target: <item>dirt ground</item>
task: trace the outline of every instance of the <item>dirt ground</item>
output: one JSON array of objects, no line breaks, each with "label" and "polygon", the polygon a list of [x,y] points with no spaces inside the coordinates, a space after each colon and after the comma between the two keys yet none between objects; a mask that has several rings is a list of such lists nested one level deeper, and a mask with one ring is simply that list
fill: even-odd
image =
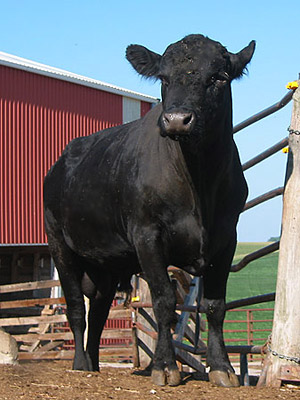
[{"label": "dirt ground", "polygon": [[42,362],[29,362],[14,366],[0,366],[0,400],[38,400],[42,399],[77,400],[111,399],[150,400],[162,399],[183,400],[258,400],[278,399],[287,400],[300,399],[300,388],[285,386],[278,389],[247,387],[234,388],[230,389],[213,387],[209,382],[201,381],[196,374],[185,374],[182,385],[175,387],[157,387],[152,384],[150,376],[140,371],[129,368],[121,368],[103,367],[100,373],[80,372],[71,372],[71,362],[60,361]]}]

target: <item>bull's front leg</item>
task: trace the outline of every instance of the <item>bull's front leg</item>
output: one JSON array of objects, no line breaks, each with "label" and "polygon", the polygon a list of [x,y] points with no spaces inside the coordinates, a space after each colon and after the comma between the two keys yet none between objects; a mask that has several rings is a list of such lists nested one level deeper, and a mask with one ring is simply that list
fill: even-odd
[{"label": "bull's front leg", "polygon": [[172,342],[171,330],[171,326],[174,322],[176,317],[175,313],[176,301],[176,297],[174,289],[167,272],[167,265],[162,254],[162,250],[158,239],[147,232],[143,238],[136,243],[137,252],[142,269],[145,273],[150,290],[152,299],[154,313],[157,321],[158,333],[157,343],[154,356],[152,374],[152,379],[155,384],[162,386],[168,382],[169,385],[174,386],[179,385],[181,380],[179,371],[176,363],[175,354]]},{"label": "bull's front leg", "polygon": [[237,377],[235,374],[228,357],[223,338],[223,325],[225,313],[225,303],[224,299],[204,299],[208,324],[208,339],[207,360],[207,364],[210,368],[209,377],[210,382],[218,386],[229,387],[236,387],[240,385]]},{"label": "bull's front leg", "polygon": [[171,326],[176,320],[175,312],[176,298],[173,286],[170,281],[166,271],[162,271],[162,273],[158,273],[152,278],[148,279],[148,283],[150,288],[154,313],[157,321],[158,331],[158,336],[156,350],[155,350],[152,374],[152,379],[155,384],[160,385],[165,385],[167,380],[169,385],[174,386],[178,385],[181,381],[175,358],[175,354],[172,342],[171,330]]},{"label": "bull's front leg", "polygon": [[240,385],[237,377],[231,364],[225,347],[223,335],[223,324],[225,316],[225,305],[226,287],[232,258],[235,247],[234,240],[233,243],[221,257],[215,259],[211,266],[204,275],[204,306],[206,310],[208,325],[208,337],[207,360],[207,364],[210,368],[209,377],[210,382],[217,386],[230,387],[236,387]]}]

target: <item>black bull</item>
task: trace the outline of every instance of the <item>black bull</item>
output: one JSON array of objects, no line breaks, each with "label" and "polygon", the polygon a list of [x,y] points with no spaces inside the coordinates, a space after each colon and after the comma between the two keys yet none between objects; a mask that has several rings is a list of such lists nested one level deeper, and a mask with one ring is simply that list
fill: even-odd
[{"label": "black bull", "polygon": [[[225,312],[226,283],[236,244],[236,225],[247,195],[247,186],[244,179],[237,150],[232,137],[232,118],[231,81],[240,76],[253,55],[255,45],[253,41],[237,54],[230,53],[219,43],[200,35],[191,35],[169,46],[162,56],[137,45],[128,46],[126,56],[133,67],[144,76],[162,80],[162,102],[140,120],[72,141],[46,176],[44,187],[45,220],[50,252],[55,262],[67,302],[68,317],[75,341],[74,369],[99,370],[99,340],[116,290],[129,290],[131,275],[143,271],[149,285],[158,328],[158,339],[153,363],[152,378],[156,384],[163,385],[167,376],[169,385],[179,385],[180,378],[171,341],[170,327],[173,321],[176,299],[167,271],[168,265],[174,265],[196,276],[204,276],[204,304],[206,308],[209,329],[207,359],[210,381],[221,386],[238,386],[238,381],[225,350],[222,329]],[[85,327],[84,293],[90,298],[90,309],[88,319],[89,330],[86,352],[83,346],[83,335]]]}]

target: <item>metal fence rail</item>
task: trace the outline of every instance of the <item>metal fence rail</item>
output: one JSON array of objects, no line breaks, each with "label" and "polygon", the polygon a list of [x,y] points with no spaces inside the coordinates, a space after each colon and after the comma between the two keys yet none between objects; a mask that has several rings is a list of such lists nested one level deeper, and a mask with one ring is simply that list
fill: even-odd
[{"label": "metal fence rail", "polygon": [[[288,104],[292,99],[294,91],[290,90],[283,98],[273,105],[258,113],[252,116],[237,125],[232,129],[234,134],[264,118],[276,112]],[[246,256],[236,265],[232,265],[231,272],[237,272],[248,265],[252,261],[256,260],[279,249],[279,241],[274,243]],[[258,164],[288,145],[288,138],[286,137],[280,141],[253,158],[242,165],[244,171],[245,171]],[[247,202],[243,211],[244,212],[260,204],[284,193],[284,187],[279,187],[265,193]]]}]

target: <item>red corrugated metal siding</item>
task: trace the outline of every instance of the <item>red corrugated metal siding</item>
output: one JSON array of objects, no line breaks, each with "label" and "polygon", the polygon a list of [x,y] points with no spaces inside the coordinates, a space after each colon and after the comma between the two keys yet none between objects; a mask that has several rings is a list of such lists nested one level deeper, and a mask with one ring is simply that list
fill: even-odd
[{"label": "red corrugated metal siding", "polygon": [[61,153],[67,143],[75,137],[87,135],[102,129],[122,123],[122,96],[55,79],[7,67],[0,66],[0,148],[1,160],[0,183],[1,187],[0,200],[0,244],[30,244],[46,242],[43,224],[42,193],[42,185],[45,174]]},{"label": "red corrugated metal siding", "polygon": [[141,101],[141,117],[143,117],[149,110],[150,112],[150,110],[152,106],[152,104],[147,102]]},{"label": "red corrugated metal siding", "polygon": [[[131,320],[125,319],[120,319],[112,320],[108,319],[106,322],[104,329],[116,329],[114,330],[123,329],[130,329],[132,328],[132,324]],[[124,345],[129,346],[133,339],[129,338],[125,338],[127,339],[122,338],[118,338],[112,339],[113,338],[109,338],[107,339],[100,339],[100,346],[119,345]]]}]

